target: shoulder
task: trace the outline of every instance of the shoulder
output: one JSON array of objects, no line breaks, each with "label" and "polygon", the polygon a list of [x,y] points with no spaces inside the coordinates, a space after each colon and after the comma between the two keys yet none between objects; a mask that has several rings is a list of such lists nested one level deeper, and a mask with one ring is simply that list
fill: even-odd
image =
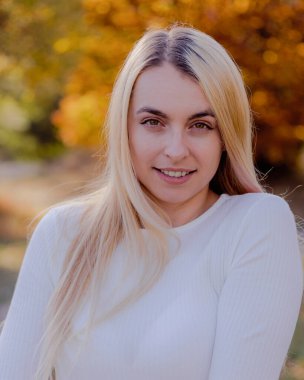
[{"label": "shoulder", "polygon": [[255,218],[259,219],[267,216],[267,219],[272,218],[283,218],[294,219],[293,213],[291,211],[289,205],[286,200],[279,196],[267,193],[247,193],[247,194],[228,196],[230,195],[225,195],[226,199],[226,209],[236,216],[240,219],[250,219]]},{"label": "shoulder", "polygon": [[80,223],[84,210],[78,205],[68,204],[54,207],[48,210],[38,223],[30,239],[27,250],[27,256],[33,260],[46,260],[53,284],[57,283],[61,273],[65,257],[73,242],[80,233]]},{"label": "shoulder", "polygon": [[224,222],[219,221],[220,231],[219,240],[223,245],[223,255],[221,256],[223,261],[226,275],[234,268],[251,268],[260,267],[261,271],[265,267],[272,271],[270,268],[290,268],[291,273],[298,276],[301,266],[301,259],[296,225],[294,216],[287,202],[282,198],[275,195],[264,193],[252,194],[248,194],[231,196],[227,195],[224,204],[225,209],[222,215]]},{"label": "shoulder", "polygon": [[225,194],[221,214],[218,218],[218,225],[221,226],[220,232],[224,237],[230,236],[233,241],[232,246],[236,246],[241,241],[254,244],[258,241],[266,240],[273,241],[283,239],[296,246],[298,244],[296,223],[295,218],[286,200],[276,195],[265,193],[249,193],[247,194],[230,196]]},{"label": "shoulder", "polygon": [[293,252],[298,253],[299,250],[295,218],[286,200],[278,196],[265,193],[260,193],[256,194],[246,194],[229,197],[228,204],[230,203],[231,212],[237,216],[234,231],[234,238],[235,247],[238,247],[240,252],[246,252],[250,247],[258,252],[263,252],[263,249],[257,249],[257,247],[267,247],[268,254],[278,256],[280,251],[284,255],[288,252]]},{"label": "shoulder", "polygon": [[293,234],[296,229],[295,218],[287,202],[282,197],[267,193],[246,193],[248,194],[234,195],[222,194],[214,206],[207,211],[204,217],[200,219],[200,223],[197,224],[197,228],[200,229],[204,223],[212,227],[220,239],[227,239],[227,237],[235,236],[249,229],[253,235],[258,232],[282,230],[285,228],[289,229]]},{"label": "shoulder", "polygon": [[79,205],[71,204],[67,204],[63,205],[55,206],[47,210],[41,218],[36,227],[34,231],[34,234],[46,232],[52,240],[56,237],[63,235],[68,232],[75,232],[75,231],[79,225],[82,216],[84,212],[84,207]]},{"label": "shoulder", "polygon": [[262,192],[258,193],[249,193],[238,195],[229,195],[225,194],[229,202],[233,203],[235,205],[248,205],[248,206],[261,204],[264,203],[280,205],[287,205],[288,207],[288,203],[282,197],[269,193]]}]

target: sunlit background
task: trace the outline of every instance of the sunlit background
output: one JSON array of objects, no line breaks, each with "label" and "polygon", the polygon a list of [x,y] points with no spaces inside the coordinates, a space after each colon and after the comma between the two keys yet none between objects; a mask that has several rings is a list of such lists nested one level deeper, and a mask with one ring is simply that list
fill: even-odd
[{"label": "sunlit background", "polygon": [[[247,86],[256,126],[255,148],[257,168],[268,175],[264,181],[269,191],[286,196],[290,206],[297,215],[304,218],[304,136],[304,0],[298,0],[89,0],[17,0],[1,0],[0,5],[0,319],[5,317],[24,252],[28,223],[35,214],[47,206],[77,193],[86,180],[98,175],[98,158],[103,148],[102,127],[113,82],[120,66],[133,44],[147,28],[167,26],[177,21],[191,25],[211,35],[226,47],[241,68]],[[282,380],[304,380],[304,308],[300,317]]]}]

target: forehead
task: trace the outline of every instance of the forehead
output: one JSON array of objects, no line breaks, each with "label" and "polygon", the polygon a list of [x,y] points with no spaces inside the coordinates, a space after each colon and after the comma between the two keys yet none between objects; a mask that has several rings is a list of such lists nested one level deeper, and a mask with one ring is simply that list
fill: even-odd
[{"label": "forehead", "polygon": [[174,112],[178,111],[185,112],[196,112],[201,111],[206,108],[210,108],[210,105],[201,87],[194,78],[182,72],[169,63],[165,63],[162,65],[149,68],[142,72],[137,79],[133,89],[130,107],[133,111],[142,107],[149,106],[169,112]]}]

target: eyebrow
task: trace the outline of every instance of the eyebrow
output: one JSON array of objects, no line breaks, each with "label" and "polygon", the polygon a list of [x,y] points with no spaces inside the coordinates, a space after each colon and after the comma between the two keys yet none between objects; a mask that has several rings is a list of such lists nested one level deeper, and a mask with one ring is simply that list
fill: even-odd
[{"label": "eyebrow", "polygon": [[[142,107],[135,113],[137,114],[144,113],[148,113],[161,117],[165,119],[169,119],[168,115],[167,115],[161,111],[150,107]],[[205,110],[194,114],[189,117],[188,120],[189,121],[193,120],[194,119],[209,116],[215,118],[215,115],[213,111],[209,108]]]},{"label": "eyebrow", "polygon": [[166,114],[159,110],[148,107],[141,107],[136,113],[136,114],[145,113],[150,113],[154,115],[159,116],[163,118],[168,119],[168,116]]}]

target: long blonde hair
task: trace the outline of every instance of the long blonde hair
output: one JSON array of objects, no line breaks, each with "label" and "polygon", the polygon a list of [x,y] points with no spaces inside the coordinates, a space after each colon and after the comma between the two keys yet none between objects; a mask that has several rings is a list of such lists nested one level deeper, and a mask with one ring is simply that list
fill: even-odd
[{"label": "long blonde hair", "polygon": [[[112,316],[148,290],[159,278],[168,260],[167,237],[170,226],[169,220],[152,199],[145,194],[136,178],[133,170],[128,141],[127,119],[130,100],[136,79],[147,67],[162,65],[166,61],[193,78],[199,83],[216,116],[225,148],[218,171],[209,186],[217,193],[239,194],[264,191],[257,180],[253,162],[252,145],[252,119],[244,84],[239,69],[222,46],[209,36],[197,30],[187,27],[175,26],[168,29],[161,29],[149,31],[138,41],[128,56],[119,74],[113,89],[106,125],[108,140],[107,158],[102,184],[98,190],[73,203],[79,205],[82,212],[78,233],[67,251],[59,283],[48,305],[45,332],[41,344],[39,367],[36,374],[36,379],[45,380],[51,377],[59,351],[64,342],[71,334],[71,321],[85,295],[90,301],[91,312],[88,324],[89,328]],[[98,290],[118,243],[124,240],[128,254],[134,262],[140,258],[145,264],[145,274],[135,289],[109,312],[95,318]],[[141,228],[147,230],[154,253],[153,259],[148,255]]]}]

